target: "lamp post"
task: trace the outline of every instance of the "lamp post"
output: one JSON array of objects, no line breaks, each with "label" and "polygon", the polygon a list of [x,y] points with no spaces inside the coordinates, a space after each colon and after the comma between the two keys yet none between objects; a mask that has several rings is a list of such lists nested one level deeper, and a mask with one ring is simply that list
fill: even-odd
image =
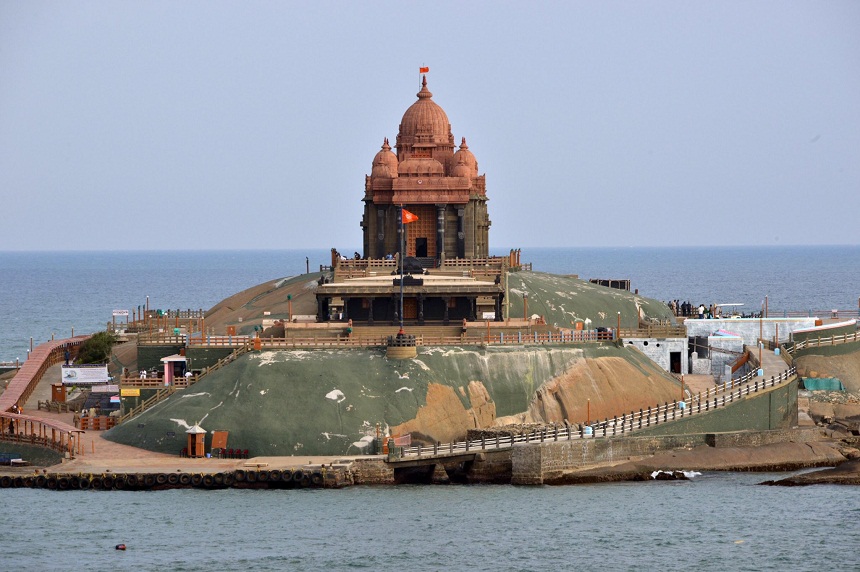
[{"label": "lamp post", "polygon": [[527,292],[523,292],[523,318],[525,322],[527,320],[528,312],[527,308],[528,300],[528,294]]},{"label": "lamp post", "polygon": [[762,306],[760,313],[760,334],[758,342],[759,350],[759,363],[760,367],[758,371],[763,372],[762,354],[763,336],[763,325],[764,305],[763,301]]}]

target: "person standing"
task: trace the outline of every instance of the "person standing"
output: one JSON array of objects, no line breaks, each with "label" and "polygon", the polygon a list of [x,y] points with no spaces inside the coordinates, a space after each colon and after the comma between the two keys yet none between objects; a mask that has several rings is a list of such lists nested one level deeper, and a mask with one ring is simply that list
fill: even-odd
[{"label": "person standing", "polygon": [[704,319],[705,308],[703,304],[700,303],[700,304],[698,308],[698,318],[700,319]]}]

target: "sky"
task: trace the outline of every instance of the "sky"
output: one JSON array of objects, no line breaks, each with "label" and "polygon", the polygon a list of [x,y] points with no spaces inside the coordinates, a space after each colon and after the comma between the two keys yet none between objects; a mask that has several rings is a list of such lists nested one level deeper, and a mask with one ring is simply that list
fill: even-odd
[{"label": "sky", "polygon": [[752,1],[376,2],[0,1],[0,250],[156,250],[335,248],[360,251],[364,179],[385,136],[394,141],[403,112],[417,99],[420,66],[429,66],[428,87],[449,117],[456,142],[465,137],[487,182],[491,249],[526,247],[698,246],[860,244],[860,1]]}]

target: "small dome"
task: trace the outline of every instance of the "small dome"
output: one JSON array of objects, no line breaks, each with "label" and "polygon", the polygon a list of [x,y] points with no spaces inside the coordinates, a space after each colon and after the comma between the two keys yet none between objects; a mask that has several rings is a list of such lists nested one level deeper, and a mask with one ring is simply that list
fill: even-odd
[{"label": "small dome", "polygon": [[445,172],[443,165],[437,160],[430,158],[424,158],[410,157],[401,162],[398,167],[398,173],[401,175],[421,175],[426,176],[435,175],[444,176]]},{"label": "small dome", "polygon": [[453,167],[451,171],[453,176],[458,177],[475,177],[478,173],[478,167],[476,158],[469,149],[464,136],[459,149],[452,157],[450,163]]},{"label": "small dome", "polygon": [[376,178],[396,178],[398,175],[398,161],[397,156],[392,152],[387,138],[385,138],[381,149],[374,158],[372,166],[371,177]]},{"label": "small dome", "polygon": [[444,110],[432,100],[432,93],[427,89],[426,75],[422,82],[422,88],[417,95],[419,99],[408,108],[402,117],[399,134],[400,138],[411,138],[420,137],[429,143],[444,144],[449,143],[452,137],[449,120]]}]

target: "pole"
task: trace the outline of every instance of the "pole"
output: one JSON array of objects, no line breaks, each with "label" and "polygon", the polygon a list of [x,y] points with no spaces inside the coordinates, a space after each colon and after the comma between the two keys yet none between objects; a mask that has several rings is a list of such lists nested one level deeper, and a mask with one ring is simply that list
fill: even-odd
[{"label": "pole", "polygon": [[588,399],[587,402],[587,421],[586,425],[590,425],[590,399]]},{"label": "pole", "polygon": [[405,228],[403,222],[403,208],[401,203],[399,210],[398,224],[399,236],[399,248],[400,252],[399,256],[400,274],[400,289],[399,312],[399,323],[401,333],[403,328],[404,287],[404,236]]},{"label": "pole", "polygon": [[762,351],[763,329],[763,324],[764,306],[763,306],[760,313],[760,333],[758,345],[759,345],[759,361],[760,369],[764,370],[763,369],[762,358]]},{"label": "pole", "polygon": [[768,317],[768,304],[769,300],[767,294],[765,297],[765,304],[764,309],[765,317]]},{"label": "pole", "polygon": [[620,338],[621,315],[621,313],[620,312],[621,311],[617,312],[617,327],[615,335],[616,340]]},{"label": "pole", "polygon": [[685,396],[684,389],[684,376],[685,375],[681,374],[681,401],[684,401]]},{"label": "pole", "polygon": [[306,273],[309,274],[309,257],[306,256]]}]

